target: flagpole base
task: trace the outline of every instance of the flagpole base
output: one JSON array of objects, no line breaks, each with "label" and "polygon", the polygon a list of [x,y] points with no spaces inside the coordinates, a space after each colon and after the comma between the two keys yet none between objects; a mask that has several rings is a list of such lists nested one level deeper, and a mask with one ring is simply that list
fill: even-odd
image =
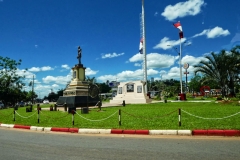
[{"label": "flagpole base", "polygon": [[179,93],[178,96],[179,96],[181,101],[184,100],[188,100],[186,98],[186,94],[184,93]]}]

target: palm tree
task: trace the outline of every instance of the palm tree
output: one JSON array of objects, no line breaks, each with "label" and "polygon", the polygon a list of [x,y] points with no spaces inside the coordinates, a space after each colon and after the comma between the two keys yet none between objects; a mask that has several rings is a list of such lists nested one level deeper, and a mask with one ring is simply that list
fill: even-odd
[{"label": "palm tree", "polygon": [[222,90],[222,95],[225,96],[226,94],[227,76],[227,65],[226,61],[227,57],[227,54],[225,50],[223,50],[218,54],[213,53],[215,52],[211,52],[210,55],[207,55],[205,56],[206,60],[201,60],[198,65],[194,65],[195,70],[195,74],[200,73],[198,72],[202,73],[205,78],[205,82],[208,81],[215,81],[218,83]]},{"label": "palm tree", "polygon": [[204,60],[200,61],[198,65],[194,65],[195,70],[195,74],[199,73],[199,72],[203,74],[204,79],[202,79],[202,82],[210,82],[210,81],[214,82],[214,81],[221,87],[222,91],[222,96],[226,96],[227,90],[230,89],[230,94],[235,97],[234,87],[236,80],[237,79],[240,72],[240,60],[239,55],[240,57],[239,49],[240,51],[240,46],[238,46],[233,48],[230,52],[223,50],[218,54],[214,53],[215,52],[210,53],[210,55],[205,56],[206,60]]},{"label": "palm tree", "polygon": [[240,71],[240,51],[239,53],[240,46],[237,46],[233,48],[230,52],[226,63],[227,63],[228,69],[227,75],[228,81],[228,86],[230,90],[230,95],[235,97],[236,96],[235,93],[234,87],[236,82],[238,81],[239,77],[238,78]]}]

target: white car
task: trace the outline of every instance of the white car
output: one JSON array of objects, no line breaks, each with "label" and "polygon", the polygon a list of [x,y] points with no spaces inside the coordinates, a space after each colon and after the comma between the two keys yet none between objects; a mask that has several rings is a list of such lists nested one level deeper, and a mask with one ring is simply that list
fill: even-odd
[{"label": "white car", "polygon": [[3,109],[4,108],[4,104],[0,101],[0,109]]},{"label": "white car", "polygon": [[49,104],[49,100],[45,100],[44,99],[43,104]]}]

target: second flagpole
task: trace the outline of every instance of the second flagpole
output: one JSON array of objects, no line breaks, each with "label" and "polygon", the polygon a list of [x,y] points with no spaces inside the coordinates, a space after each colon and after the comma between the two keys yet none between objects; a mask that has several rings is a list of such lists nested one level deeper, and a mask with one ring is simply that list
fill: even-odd
[{"label": "second flagpole", "polygon": [[181,65],[182,61],[181,63],[182,50],[181,41],[181,36],[180,39],[180,47],[179,60],[180,76],[180,81],[181,95],[183,93],[182,86],[182,63]]}]

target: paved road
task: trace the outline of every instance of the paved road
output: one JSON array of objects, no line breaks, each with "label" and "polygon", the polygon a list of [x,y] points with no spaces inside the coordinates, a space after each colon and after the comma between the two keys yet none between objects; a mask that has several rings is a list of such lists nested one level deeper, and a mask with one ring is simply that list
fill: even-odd
[{"label": "paved road", "polygon": [[146,135],[142,136],[136,135],[87,135],[60,133],[49,133],[12,129],[6,129],[0,128],[0,159],[7,160],[43,160],[47,159],[56,160],[76,160],[74,159],[83,160],[119,160],[123,159],[128,160],[157,160],[161,159],[166,160],[190,160],[188,159],[201,160],[240,160],[240,138],[224,137],[210,137],[164,136],[152,136]]}]

